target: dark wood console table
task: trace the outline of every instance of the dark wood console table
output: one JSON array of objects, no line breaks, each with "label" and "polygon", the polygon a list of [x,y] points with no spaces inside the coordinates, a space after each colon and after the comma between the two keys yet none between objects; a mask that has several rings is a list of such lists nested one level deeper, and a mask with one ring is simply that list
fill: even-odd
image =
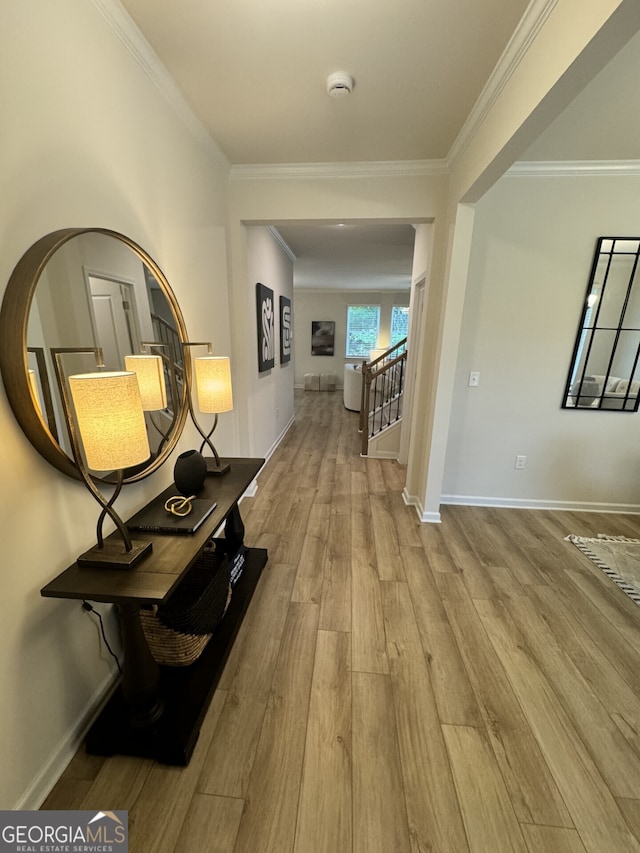
[{"label": "dark wood console table", "polygon": [[[186,667],[159,666],[151,655],[140,622],[140,607],[163,604],[167,600],[214,532],[224,523],[226,532],[241,542],[243,527],[237,503],[265,462],[261,459],[228,459],[231,469],[223,476],[208,476],[199,496],[217,501],[217,508],[193,534],[172,536],[135,532],[132,538],[152,540],[153,551],[133,569],[111,569],[71,566],[55,578],[40,591],[43,596],[111,603],[118,607],[122,629],[124,653],[122,680],[87,734],[86,751],[100,755],[122,754],[151,757],[165,764],[187,765],[196,744],[201,724],[254,591],[267,560],[267,550],[247,548],[243,571],[235,585],[227,613],[198,660]],[[163,500],[177,492],[173,485],[156,498]]]}]

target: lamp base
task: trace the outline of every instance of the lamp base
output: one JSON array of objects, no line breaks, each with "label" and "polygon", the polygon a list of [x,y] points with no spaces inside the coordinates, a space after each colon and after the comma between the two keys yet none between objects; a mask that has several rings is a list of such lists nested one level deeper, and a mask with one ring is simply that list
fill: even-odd
[{"label": "lamp base", "polygon": [[207,475],[221,475],[227,473],[230,469],[230,464],[221,460],[220,465],[216,465],[215,458],[208,457],[206,458],[207,470]]},{"label": "lamp base", "polygon": [[124,544],[120,541],[107,541],[102,548],[95,546],[77,558],[78,566],[124,569],[132,568],[152,551],[152,542],[138,541],[132,542],[132,551],[124,551]]}]

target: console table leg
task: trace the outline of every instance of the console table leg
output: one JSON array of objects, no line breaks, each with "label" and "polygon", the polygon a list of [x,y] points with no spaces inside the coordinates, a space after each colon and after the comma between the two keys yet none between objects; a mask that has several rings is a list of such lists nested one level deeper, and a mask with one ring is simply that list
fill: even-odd
[{"label": "console table leg", "polygon": [[237,502],[235,503],[227,517],[225,525],[225,539],[237,549],[243,544],[245,530]]},{"label": "console table leg", "polygon": [[160,670],[150,651],[141,625],[138,604],[120,603],[118,606],[122,628],[124,652],[122,691],[128,712],[130,725],[135,728],[143,729],[155,724],[162,714],[163,704],[159,696],[159,684]]}]

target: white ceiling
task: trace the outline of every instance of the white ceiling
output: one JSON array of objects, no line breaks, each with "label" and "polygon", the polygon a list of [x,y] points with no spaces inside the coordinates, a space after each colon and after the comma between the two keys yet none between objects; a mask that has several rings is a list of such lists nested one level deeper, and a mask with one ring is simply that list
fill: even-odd
[{"label": "white ceiling", "polygon": [[[179,85],[193,109],[233,164],[302,163],[434,159],[445,157],[526,8],[527,0],[266,0],[123,0],[124,6]],[[326,76],[335,71],[349,72],[356,80],[351,97],[332,99],[326,93]]]},{"label": "white ceiling", "polygon": [[277,231],[296,257],[294,287],[308,289],[394,290],[409,289],[411,279],[415,231],[412,225],[366,224],[322,224],[315,225],[301,224],[278,226]]},{"label": "white ceiling", "polygon": [[[526,8],[526,0],[320,0],[126,0],[121,2],[175,80],[193,110],[233,165],[425,160],[445,159]],[[640,77],[640,34],[609,64],[523,155],[524,160],[599,160],[640,159],[640,114],[637,103],[637,84]],[[412,228],[356,226],[340,229],[334,225],[283,225],[279,231],[296,256],[295,287],[385,289],[410,286]],[[327,75],[341,69],[356,78],[352,95],[339,99],[329,98],[325,85]]]}]

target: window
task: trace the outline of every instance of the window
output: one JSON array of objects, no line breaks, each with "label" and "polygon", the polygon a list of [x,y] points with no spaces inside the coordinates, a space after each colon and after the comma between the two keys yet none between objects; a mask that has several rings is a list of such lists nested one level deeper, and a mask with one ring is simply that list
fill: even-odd
[{"label": "window", "polygon": [[380,318],[380,305],[349,305],[347,311],[346,357],[353,357],[369,359],[371,350],[377,348]]},{"label": "window", "polygon": [[408,333],[409,315],[409,307],[392,306],[390,342],[390,347],[394,346],[400,341],[407,337]]}]

